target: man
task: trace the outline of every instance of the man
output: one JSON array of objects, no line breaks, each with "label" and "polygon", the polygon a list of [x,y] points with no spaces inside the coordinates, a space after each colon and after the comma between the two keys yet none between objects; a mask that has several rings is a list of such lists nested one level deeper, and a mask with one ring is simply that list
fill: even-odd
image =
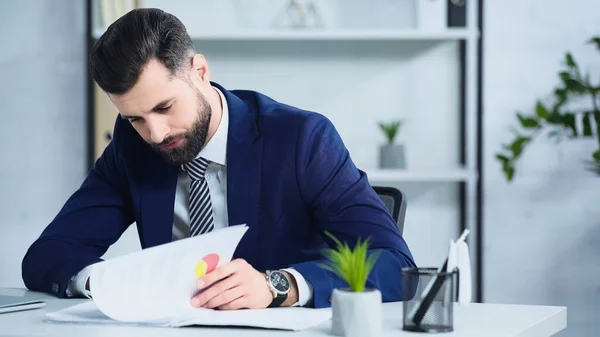
[{"label": "man", "polygon": [[[245,224],[249,227],[235,251],[234,260],[219,267],[197,281],[197,288],[206,290],[190,299],[193,306],[220,309],[260,308],[284,306],[328,307],[332,289],[347,286],[341,278],[323,268],[322,250],[334,244],[325,231],[352,245],[360,238],[370,240],[370,249],[380,253],[366,286],[380,289],[384,301],[401,300],[400,268],[415,265],[412,256],[395,223],[363,173],[355,167],[340,137],[330,121],[321,115],[277,102],[258,92],[243,90],[230,91],[211,81],[209,67],[204,57],[196,52],[183,24],[173,16],[158,9],[137,9],[118,19],[95,44],[90,57],[91,72],[96,82],[108,95],[121,114],[115,124],[113,138],[81,186],[67,201],[58,214],[29,249],[23,260],[23,279],[28,288],[53,294],[59,297],[91,296],[88,276],[93,265],[132,223],[136,222],[142,249],[167,243],[171,240],[205,233],[232,225]],[[174,210],[183,178],[189,185],[189,223],[186,230],[174,224]]]}]

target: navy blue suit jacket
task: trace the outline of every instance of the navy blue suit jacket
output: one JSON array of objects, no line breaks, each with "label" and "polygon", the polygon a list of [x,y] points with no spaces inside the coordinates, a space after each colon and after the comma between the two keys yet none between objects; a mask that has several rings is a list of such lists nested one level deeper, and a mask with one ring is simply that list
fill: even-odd
[{"label": "navy blue suit jacket", "polygon": [[[330,121],[322,115],[279,103],[260,93],[242,90],[229,91],[214,83],[223,92],[229,105],[229,132],[227,146],[227,198],[229,225],[246,224],[250,227],[235,250],[234,258],[244,258],[257,270],[293,267],[313,286],[313,306],[318,308],[330,306],[330,295],[333,289],[348,286],[339,277],[319,266],[323,261],[322,249],[334,244],[323,232],[327,231],[352,245],[359,238],[370,238],[371,249],[380,251],[380,256],[368,280],[368,286],[380,289],[384,301],[401,300],[401,268],[415,265],[409,250],[388,210],[371,187],[364,172],[355,167],[338,133]],[[27,251],[22,263],[22,277],[27,288],[64,297],[69,279],[86,266],[99,261],[106,251],[132,223],[136,222],[142,249],[171,242],[178,167],[167,162],[146,144],[129,123],[119,117],[115,125],[113,138],[78,190],[73,193],[56,216]]]}]

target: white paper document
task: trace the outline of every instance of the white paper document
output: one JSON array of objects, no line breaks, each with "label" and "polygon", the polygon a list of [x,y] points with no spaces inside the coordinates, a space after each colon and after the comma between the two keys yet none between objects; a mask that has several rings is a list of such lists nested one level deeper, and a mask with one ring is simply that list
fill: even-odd
[{"label": "white paper document", "polygon": [[81,304],[53,313],[46,314],[50,321],[108,324],[124,324],[172,327],[195,325],[242,326],[294,330],[302,330],[330,319],[331,313],[329,309],[294,308],[274,308],[255,310],[248,309],[229,311],[195,308],[191,304],[191,299],[198,291],[196,287],[197,273],[207,273],[217,267],[230,262],[239,242],[247,230],[245,225],[232,226],[205,234],[138,251],[93,265],[90,276],[90,288],[93,298],[90,302]]},{"label": "white paper document", "polygon": [[192,310],[186,315],[169,319],[140,322],[128,322],[116,321],[103,314],[92,301],[84,303],[67,308],[58,312],[46,314],[50,321],[59,322],[111,325],[167,327],[178,327],[198,325],[203,326],[223,326],[248,327],[300,331],[323,323],[331,318],[331,309],[316,309],[295,307],[258,309],[249,309],[226,311],[206,309],[201,308]]}]

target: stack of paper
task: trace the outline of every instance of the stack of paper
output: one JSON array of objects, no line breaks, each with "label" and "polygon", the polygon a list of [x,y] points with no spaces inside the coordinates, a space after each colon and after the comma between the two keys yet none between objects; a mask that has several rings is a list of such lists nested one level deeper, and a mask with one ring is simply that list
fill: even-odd
[{"label": "stack of paper", "polygon": [[118,324],[172,327],[195,325],[226,326],[242,326],[294,330],[301,330],[327,321],[331,316],[330,309],[293,308],[245,309],[233,311],[224,311],[192,307],[190,299],[197,293],[195,272],[199,264],[205,264],[203,259],[209,256],[206,260],[219,266],[231,261],[234,252],[239,242],[246,231],[247,226],[233,226],[202,235],[139,251],[94,265],[90,277],[90,285],[93,301],[77,305],[58,312],[46,314],[51,321],[108,324]]}]

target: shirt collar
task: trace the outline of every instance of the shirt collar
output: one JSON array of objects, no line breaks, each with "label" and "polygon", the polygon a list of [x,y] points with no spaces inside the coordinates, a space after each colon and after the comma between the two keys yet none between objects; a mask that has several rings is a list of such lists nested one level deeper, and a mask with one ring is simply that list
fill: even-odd
[{"label": "shirt collar", "polygon": [[217,164],[225,166],[226,164],[226,153],[228,129],[228,116],[229,114],[227,101],[222,92],[217,88],[213,86],[214,89],[218,92],[222,105],[222,113],[221,120],[214,135],[202,150],[197,154],[196,159],[202,157]]}]

